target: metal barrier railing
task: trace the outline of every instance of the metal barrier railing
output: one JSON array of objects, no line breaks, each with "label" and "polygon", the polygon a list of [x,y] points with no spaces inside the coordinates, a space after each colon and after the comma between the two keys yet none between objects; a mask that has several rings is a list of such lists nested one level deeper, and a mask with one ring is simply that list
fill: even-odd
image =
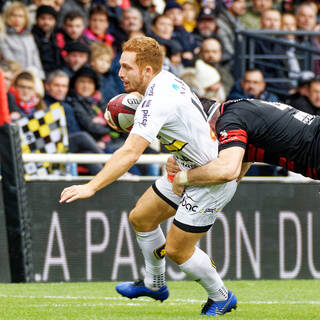
[{"label": "metal barrier railing", "polygon": [[[23,154],[22,157],[23,162],[38,162],[61,163],[72,163],[72,162],[84,164],[95,163],[104,163],[108,161],[113,154],[38,154],[30,153],[28,154]],[[288,176],[280,177],[244,177],[242,181],[267,181],[272,182],[293,183],[310,182],[315,180],[313,180],[302,176],[289,171]],[[171,154],[142,154],[136,164],[149,164],[156,163],[164,165]],[[26,180],[87,180],[89,176],[28,176]],[[145,181],[154,180],[158,178],[157,176],[150,177],[130,175],[125,175],[119,180],[134,181]],[[255,165],[262,166],[267,165],[263,163],[254,163]]]},{"label": "metal barrier railing", "polygon": [[[272,60],[278,59],[276,60],[288,61],[288,57],[285,53],[285,48],[295,48],[296,52],[296,57],[300,64],[302,70],[309,70],[315,72],[315,61],[320,61],[320,41],[319,44],[319,49],[314,47],[314,41],[316,37],[320,37],[320,32],[304,31],[286,31],[264,30],[236,30],[235,50],[234,61],[234,75],[236,80],[242,79],[246,69],[259,68],[259,65],[269,67],[289,73],[289,68],[285,65],[273,64]],[[284,48],[283,54],[256,54],[256,41],[262,41],[277,44]],[[286,77],[278,78],[265,78],[266,83],[290,83],[293,79]],[[282,38],[287,35],[294,35],[299,38],[304,39],[302,42],[291,42]]]}]

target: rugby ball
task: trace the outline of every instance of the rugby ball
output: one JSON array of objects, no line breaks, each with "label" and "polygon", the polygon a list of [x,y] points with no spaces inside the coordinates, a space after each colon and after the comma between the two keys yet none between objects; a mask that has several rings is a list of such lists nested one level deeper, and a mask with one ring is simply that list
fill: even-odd
[{"label": "rugby ball", "polygon": [[105,114],[105,118],[114,126],[120,131],[126,132],[130,132],[133,126],[134,120],[134,116],[137,108],[141,101],[141,96],[137,93],[123,93],[113,97],[109,102]]}]

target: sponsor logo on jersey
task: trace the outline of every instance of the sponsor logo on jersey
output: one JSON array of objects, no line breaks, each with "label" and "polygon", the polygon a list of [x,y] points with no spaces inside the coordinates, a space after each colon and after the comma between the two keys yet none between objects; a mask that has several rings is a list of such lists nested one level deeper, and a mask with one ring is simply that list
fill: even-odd
[{"label": "sponsor logo on jersey", "polygon": [[225,131],[227,130],[224,130],[220,132],[220,139],[222,139],[222,140],[227,138],[228,136],[227,132]]},{"label": "sponsor logo on jersey", "polygon": [[212,208],[208,208],[206,209],[202,209],[198,212],[203,213],[212,213],[216,211],[217,210]]},{"label": "sponsor logo on jersey", "polygon": [[193,199],[189,196],[186,194],[185,194],[180,202],[180,205],[186,209],[188,211],[193,212],[197,212],[198,205],[195,204]]},{"label": "sponsor logo on jersey", "polygon": [[154,83],[150,88],[148,94],[148,96],[153,96],[154,95],[154,91],[155,85]]},{"label": "sponsor logo on jersey", "polygon": [[172,88],[177,91],[178,89],[179,91],[179,85],[175,84],[172,84]]},{"label": "sponsor logo on jersey", "polygon": [[142,121],[140,122],[140,126],[141,125],[145,127],[147,126],[148,118],[150,115],[149,116],[149,111],[148,107],[149,109],[151,102],[151,100],[148,100],[144,101],[141,108],[142,110],[143,118],[142,116]]}]

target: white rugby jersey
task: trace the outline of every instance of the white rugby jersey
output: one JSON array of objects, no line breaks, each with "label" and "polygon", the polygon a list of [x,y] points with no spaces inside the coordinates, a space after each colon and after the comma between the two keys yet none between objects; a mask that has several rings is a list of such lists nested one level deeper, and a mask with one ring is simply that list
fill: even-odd
[{"label": "white rugby jersey", "polygon": [[205,164],[218,156],[218,143],[207,122],[207,117],[198,98],[193,94],[188,86],[181,80],[171,73],[163,70],[151,81],[142,100],[135,113],[134,124],[130,134],[138,134],[150,142],[150,143],[157,137],[164,146],[167,149],[174,154],[181,169],[189,169]]}]

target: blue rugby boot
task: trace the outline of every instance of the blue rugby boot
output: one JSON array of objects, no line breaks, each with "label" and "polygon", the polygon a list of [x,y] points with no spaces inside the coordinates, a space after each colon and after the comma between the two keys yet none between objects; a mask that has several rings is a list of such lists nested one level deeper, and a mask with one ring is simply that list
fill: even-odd
[{"label": "blue rugby boot", "polygon": [[211,316],[215,316],[222,315],[228,312],[231,312],[232,310],[237,308],[237,299],[233,293],[229,290],[228,292],[228,296],[227,300],[223,301],[218,301],[216,302],[210,299],[208,299],[207,303],[204,305],[202,311],[201,310],[201,315]]},{"label": "blue rugby boot", "polygon": [[115,287],[118,293],[125,297],[132,299],[132,298],[136,298],[144,296],[150,297],[156,300],[160,300],[162,302],[167,299],[169,295],[169,291],[167,286],[165,285],[158,290],[156,291],[151,290],[146,287],[143,280],[139,280],[135,282],[124,282],[119,284]]}]

